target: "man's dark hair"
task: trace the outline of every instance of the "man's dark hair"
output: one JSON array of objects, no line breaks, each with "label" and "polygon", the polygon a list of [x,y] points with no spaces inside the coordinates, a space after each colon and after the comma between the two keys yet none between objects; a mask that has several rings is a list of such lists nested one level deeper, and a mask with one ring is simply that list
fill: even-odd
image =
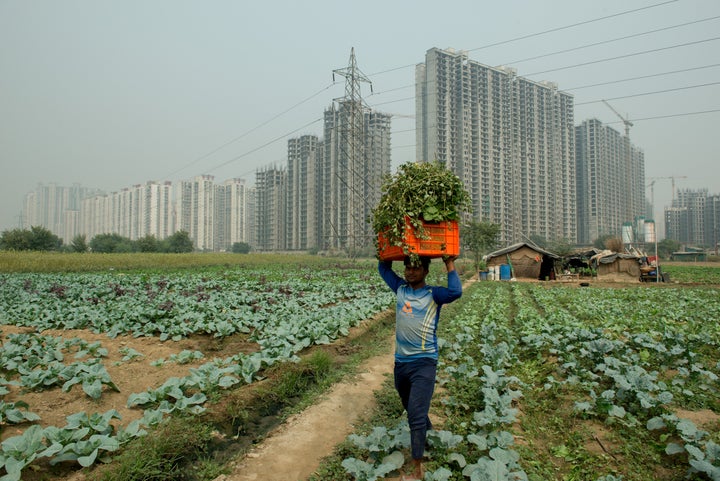
[{"label": "man's dark hair", "polygon": [[418,266],[418,265],[422,266],[425,270],[429,270],[429,267],[431,259],[430,257],[422,256],[414,260],[409,256],[404,257],[404,265],[407,266]]}]

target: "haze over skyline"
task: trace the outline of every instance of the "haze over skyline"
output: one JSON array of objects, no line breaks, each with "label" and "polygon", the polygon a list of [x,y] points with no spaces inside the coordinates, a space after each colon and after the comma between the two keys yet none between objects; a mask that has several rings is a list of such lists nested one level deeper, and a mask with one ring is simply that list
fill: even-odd
[{"label": "haze over skyline", "polygon": [[[461,1],[441,6],[427,1],[353,3],[323,0],[301,4],[283,1],[248,4],[228,1],[42,1],[0,0],[0,231],[17,227],[23,199],[39,183],[78,184],[111,192],[150,180],[181,180],[208,173],[219,181],[240,176],[252,184],[257,168],[286,165],[287,139],[305,134],[322,135],[323,110],[344,94],[344,78],[331,73],[347,66],[351,48],[355,48],[359,68],[372,80],[372,91],[363,84],[363,96],[370,107],[393,115],[393,166],[415,160],[415,64],[424,62],[426,50],[434,47],[467,50],[471,59],[492,66],[506,65],[515,68],[518,76],[538,81],[548,80],[575,96],[575,124],[594,117],[624,133],[623,121],[601,100],[605,99],[620,115],[631,120],[630,141],[644,151],[646,177],[687,176],[675,182],[676,188],[707,188],[710,194],[720,193],[720,176],[717,172],[718,124],[720,117],[720,1],[706,0],[576,2],[566,0],[493,2]],[[662,210],[671,200],[671,179],[658,179],[654,186],[655,216],[661,236]]]}]

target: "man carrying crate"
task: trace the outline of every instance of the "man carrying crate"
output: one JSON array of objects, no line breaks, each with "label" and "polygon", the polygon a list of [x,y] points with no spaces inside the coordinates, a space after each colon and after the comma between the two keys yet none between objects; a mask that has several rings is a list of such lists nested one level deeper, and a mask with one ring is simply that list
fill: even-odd
[{"label": "man carrying crate", "polygon": [[406,481],[421,480],[424,476],[422,461],[424,454],[427,430],[433,428],[428,415],[435,382],[438,357],[438,350],[436,333],[441,306],[460,298],[462,294],[462,283],[453,263],[457,256],[443,256],[447,272],[447,287],[427,285],[425,281],[429,271],[430,257],[421,257],[414,262],[408,256],[404,260],[404,280],[392,270],[392,261],[380,261],[378,268],[381,276],[386,283],[397,295],[396,310],[396,343],[394,373],[395,386],[407,415],[411,433],[411,450],[413,461],[413,472],[409,475],[400,478]]}]

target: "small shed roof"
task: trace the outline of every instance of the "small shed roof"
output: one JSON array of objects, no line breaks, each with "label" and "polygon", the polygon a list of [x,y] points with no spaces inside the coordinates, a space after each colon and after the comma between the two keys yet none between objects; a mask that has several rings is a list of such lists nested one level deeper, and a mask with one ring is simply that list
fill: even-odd
[{"label": "small shed roof", "polygon": [[620,253],[608,250],[604,250],[592,256],[591,261],[600,264],[610,264],[614,262],[618,259],[629,259],[638,260],[642,257],[632,254]]},{"label": "small shed roof", "polygon": [[539,253],[550,257],[554,259],[559,259],[559,256],[543,249],[534,244],[523,242],[512,245],[488,254],[484,257],[486,261],[496,257],[499,257],[516,251],[524,247],[527,247]]}]

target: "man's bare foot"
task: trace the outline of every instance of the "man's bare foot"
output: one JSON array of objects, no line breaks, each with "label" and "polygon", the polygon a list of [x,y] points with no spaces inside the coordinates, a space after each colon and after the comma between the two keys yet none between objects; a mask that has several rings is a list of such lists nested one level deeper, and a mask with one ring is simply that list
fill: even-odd
[{"label": "man's bare foot", "polygon": [[413,459],[413,470],[410,474],[402,475],[400,479],[402,481],[422,481],[424,477],[424,471],[421,459]]}]

